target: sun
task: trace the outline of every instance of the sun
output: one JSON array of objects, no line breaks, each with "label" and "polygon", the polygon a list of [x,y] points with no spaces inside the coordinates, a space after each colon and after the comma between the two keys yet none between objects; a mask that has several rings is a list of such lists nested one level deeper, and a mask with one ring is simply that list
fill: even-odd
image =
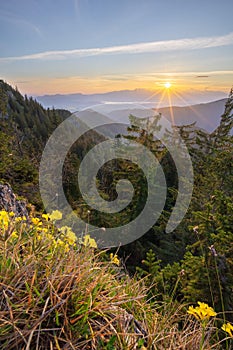
[{"label": "sun", "polygon": [[171,87],[171,83],[170,82],[166,82],[165,84],[164,82],[164,86],[167,90],[168,89]]}]

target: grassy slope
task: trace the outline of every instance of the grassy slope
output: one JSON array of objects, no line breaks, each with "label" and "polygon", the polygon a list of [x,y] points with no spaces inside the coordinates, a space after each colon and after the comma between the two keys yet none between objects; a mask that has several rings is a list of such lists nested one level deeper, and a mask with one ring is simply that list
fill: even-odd
[{"label": "grassy slope", "polygon": [[[120,349],[199,349],[202,341],[202,327],[200,322],[187,314],[187,305],[170,302],[158,304],[146,299],[147,291],[143,280],[131,279],[123,272],[123,268],[114,263],[107,252],[100,252],[81,241],[76,240],[69,231],[59,230],[47,218],[39,219],[32,218],[28,221],[18,219],[4,212],[0,212],[1,229],[0,234],[0,337],[0,349],[11,349]],[[205,323],[205,339],[203,349],[221,349],[216,337],[217,331],[212,317]]]}]

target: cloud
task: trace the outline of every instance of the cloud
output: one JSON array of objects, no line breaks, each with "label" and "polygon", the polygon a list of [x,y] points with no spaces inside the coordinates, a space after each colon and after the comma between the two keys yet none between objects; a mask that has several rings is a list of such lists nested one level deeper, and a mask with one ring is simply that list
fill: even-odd
[{"label": "cloud", "polygon": [[209,78],[209,75],[197,75],[196,78]]},{"label": "cloud", "polygon": [[[202,77],[219,76],[228,75],[226,76],[233,75],[233,70],[218,70],[214,71],[181,71],[177,72],[177,71],[158,72],[148,73],[144,73],[138,76],[142,76],[143,78],[147,77],[149,79],[153,79],[156,77],[160,76],[165,78],[166,77],[172,77],[177,78],[182,77],[186,78],[187,77],[193,77],[198,78]],[[128,73],[128,77],[130,78],[130,76]]]},{"label": "cloud", "polygon": [[224,46],[233,44],[233,32],[223,36],[190,38],[171,40],[161,41],[147,42],[132,44],[99,48],[78,49],[70,50],[49,51],[33,54],[11,57],[4,57],[0,58],[0,61],[11,61],[34,60],[61,60],[92,56],[101,55],[132,54],[151,53],[173,51],[203,49],[214,47]]}]

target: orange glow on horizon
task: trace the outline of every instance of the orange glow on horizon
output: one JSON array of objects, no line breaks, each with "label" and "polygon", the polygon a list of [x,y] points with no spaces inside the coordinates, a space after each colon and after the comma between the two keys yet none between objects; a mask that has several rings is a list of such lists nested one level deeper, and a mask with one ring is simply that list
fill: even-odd
[{"label": "orange glow on horizon", "polygon": [[78,76],[52,78],[42,77],[31,77],[25,80],[25,78],[20,76],[13,80],[11,79],[4,79],[13,86],[17,86],[19,90],[22,94],[34,95],[57,94],[64,94],[81,93],[86,94],[103,93],[113,91],[143,89],[150,90],[152,95],[163,94],[163,92],[169,92],[173,95],[180,94],[189,90],[200,90],[202,91],[206,89],[214,91],[222,91],[227,94],[230,89],[229,87],[218,85],[212,85],[211,88],[207,87],[202,84],[199,84],[181,79],[175,79],[171,76],[169,81],[159,77],[155,83],[154,76],[149,77],[148,76],[135,76],[124,79],[120,76],[113,77],[109,76],[84,77]]}]

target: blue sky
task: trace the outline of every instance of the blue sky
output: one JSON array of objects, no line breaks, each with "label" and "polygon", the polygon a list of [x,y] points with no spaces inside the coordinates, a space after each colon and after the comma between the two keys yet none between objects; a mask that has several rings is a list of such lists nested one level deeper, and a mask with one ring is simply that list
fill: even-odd
[{"label": "blue sky", "polygon": [[229,91],[233,81],[233,27],[232,22],[233,2],[229,0],[184,0],[131,0],[20,0],[0,1],[0,67],[1,77],[19,88],[23,93],[32,94],[82,92],[87,93],[126,89],[143,88],[156,89],[161,87],[165,81],[170,81],[177,90],[190,89]]}]

